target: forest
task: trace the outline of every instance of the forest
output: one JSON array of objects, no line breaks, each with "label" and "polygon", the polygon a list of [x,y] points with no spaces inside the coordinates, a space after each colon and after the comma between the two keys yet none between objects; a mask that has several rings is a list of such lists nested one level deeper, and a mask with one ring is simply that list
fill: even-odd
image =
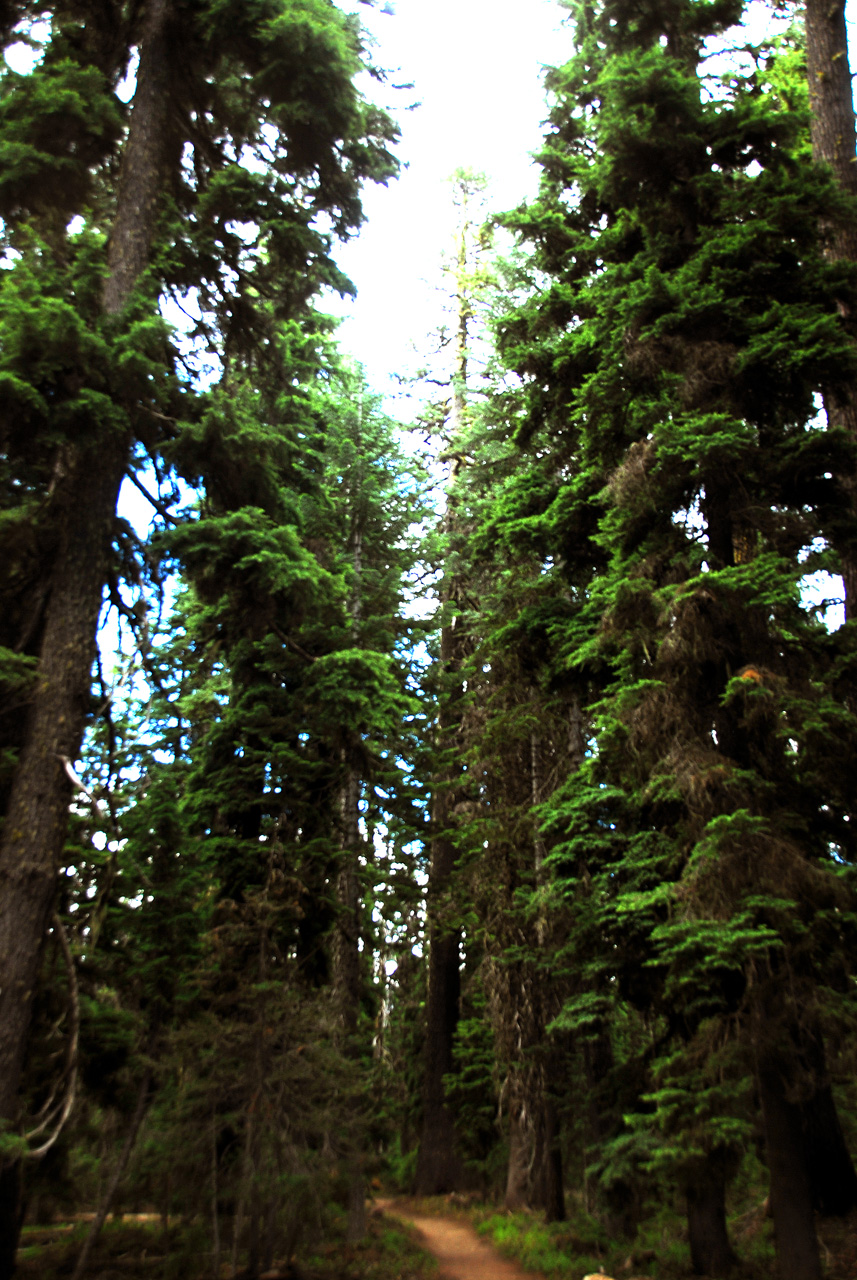
[{"label": "forest", "polygon": [[396,179],[398,123],[371,91],[387,79],[356,14],[325,0],[0,0],[1,47],[29,50],[27,69],[0,68],[0,1278],[304,1276],[305,1280],[412,1280],[430,1274],[412,1236],[372,1212],[379,1195],[471,1219],[535,1275],[850,1280],[857,1274],[857,812],[857,160],[844,0],[772,0],[772,35],[752,39],[741,0],[566,0],[565,44],[548,72],[538,194],[511,211],[486,207],[482,177],[460,169],[451,187],[451,251],[442,273],[450,320],[417,388],[419,415],[401,423],[340,343],[325,299],[353,292],[336,255],[362,224],[361,192]]}]

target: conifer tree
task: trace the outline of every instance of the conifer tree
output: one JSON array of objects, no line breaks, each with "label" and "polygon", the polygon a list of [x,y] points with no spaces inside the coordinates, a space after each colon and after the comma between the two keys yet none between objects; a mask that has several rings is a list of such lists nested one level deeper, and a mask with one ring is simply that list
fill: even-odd
[{"label": "conifer tree", "polygon": [[453,885],[458,854],[456,814],[462,799],[461,725],[463,700],[462,665],[470,645],[465,622],[466,580],[456,562],[456,541],[461,535],[460,486],[466,463],[467,418],[469,411],[469,362],[471,354],[475,261],[478,251],[475,207],[485,179],[466,171],[458,171],[452,178],[457,219],[451,275],[454,312],[447,398],[442,409],[443,460],[447,469],[442,533],[446,543],[440,597],[440,629],[436,763],[433,767],[431,813],[431,854],[427,906],[429,941],[425,1057],[422,1096],[422,1128],[415,1178],[417,1194],[434,1194],[456,1190],[463,1184],[464,1172],[456,1140],[454,1119],[446,1101],[444,1079],[453,1070],[453,1045],[460,1012],[460,966],[461,916]]},{"label": "conifer tree", "polygon": [[[842,511],[835,475],[850,452],[842,433],[815,426],[813,395],[848,381],[853,357],[836,321],[836,299],[854,286],[823,260],[816,231],[830,188],[800,160],[802,117],[769,76],[766,53],[701,92],[702,43],[740,18],[740,5],[678,3],[579,7],[576,58],[548,78],[558,98],[542,159],[545,171],[540,201],[510,219],[533,242],[548,284],[505,325],[505,349],[529,385],[531,434],[542,416],[553,429],[569,480],[552,517],[558,532],[573,528],[581,541],[568,547],[569,581],[589,573],[585,599],[564,640],[567,661],[580,673],[602,671],[592,752],[549,802],[555,865],[571,902],[590,897],[592,929],[582,913],[569,959],[590,975],[565,1024],[582,1029],[605,991],[662,1023],[648,1101],[637,1100],[642,1161],[649,1162],[660,1124],[660,1156],[685,1190],[694,1267],[718,1275],[733,1260],[724,1221],[723,1188],[749,1120],[740,1095],[750,1072],[762,1097],[778,1247],[784,1277],[817,1275],[810,1182],[795,1095],[813,1100],[827,1085],[818,1020],[848,941],[851,901],[845,868],[829,851],[849,849],[846,799],[832,744],[854,728],[837,692],[837,672],[850,662],[848,645],[829,637],[799,596],[806,555],[829,543]],[[731,1058],[731,1095],[720,1075],[693,1074],[727,1031],[741,1032],[717,1051]],[[831,955],[820,940],[821,920],[836,902],[845,929]],[[800,1015],[783,974],[801,974]],[[616,1169],[631,1137],[627,1128],[613,1143]],[[814,770],[830,752],[823,788]]]},{"label": "conifer tree", "polygon": [[[175,435],[180,422],[200,418],[187,383],[176,378],[178,352],[158,311],[158,298],[195,290],[199,305],[197,332],[225,364],[255,348],[265,323],[260,302],[283,318],[298,314],[321,283],[348,288],[330,260],[331,243],[360,224],[360,182],[390,176],[393,125],[362,98],[353,81],[364,63],[358,27],[326,0],[285,6],[272,0],[234,6],[151,0],[146,4],[54,6],[41,58],[29,76],[4,71],[2,129],[7,156],[0,196],[7,241],[21,256],[3,280],[4,486],[15,502],[4,526],[3,645],[13,680],[4,716],[5,805],[0,867],[3,892],[0,910],[0,1120],[14,1126],[29,1012],[67,819],[69,786],[61,761],[77,757],[86,708],[97,616],[110,561],[118,490],[127,469]],[[137,53],[134,96],[126,112],[115,90]],[[0,1273],[9,1274],[15,1230],[5,1215]],[[31,14],[24,3],[5,15],[6,40]]]}]

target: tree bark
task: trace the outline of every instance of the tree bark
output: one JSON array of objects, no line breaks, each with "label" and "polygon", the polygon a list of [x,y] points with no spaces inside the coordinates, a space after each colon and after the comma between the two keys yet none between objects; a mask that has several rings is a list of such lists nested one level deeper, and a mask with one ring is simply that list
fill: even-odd
[{"label": "tree bark", "polygon": [[[438,770],[432,809],[433,829],[429,883],[429,943],[428,988],[426,1004],[426,1043],[422,1097],[423,1121],[415,1178],[415,1193],[422,1195],[441,1194],[462,1188],[464,1180],[463,1163],[456,1150],[454,1122],[445,1102],[443,1077],[452,1071],[454,1038],[459,1016],[460,984],[460,929],[447,919],[451,905],[449,898],[457,851],[449,833],[452,817],[452,788],[458,775],[457,766]],[[459,636],[453,619],[443,626],[441,637],[441,661],[444,673],[453,678],[455,686],[444,695],[439,718],[441,749],[459,725],[459,704],[462,692],[457,673],[461,656]]]},{"label": "tree bark", "polygon": [[814,1218],[811,1189],[804,1154],[800,1108],[788,1099],[782,1073],[776,1062],[762,1061],[758,1071],[758,1082],[763,1115],[766,1149],[770,1180],[770,1196],[780,1280],[821,1280],[822,1272]]},{"label": "tree bark", "polygon": [[[857,198],[857,160],[855,156],[855,121],[848,51],[844,0],[805,0],[807,70],[811,113],[811,135],[813,159],[829,166],[842,190]],[[822,226],[828,255],[834,259],[857,263],[857,225],[832,219]],[[824,396],[829,426],[843,428],[857,441],[857,392],[851,390],[836,397]],[[845,611],[847,619],[857,616],[857,554],[847,545],[840,550],[841,567],[845,590]],[[857,477],[851,474],[840,477],[852,512],[857,517]],[[840,310],[848,319],[846,306],[840,303]]]},{"label": "tree bark", "polygon": [[442,1194],[459,1189],[463,1184],[463,1164],[455,1148],[456,1136],[452,1116],[445,1102],[443,1077],[452,1070],[452,1044],[457,1023],[460,991],[459,962],[460,935],[457,930],[445,931],[441,923],[436,921],[431,931],[426,1019],[427,1029],[422,1099],[423,1119],[415,1178],[415,1193],[421,1195]]},{"label": "tree bark", "polygon": [[359,821],[359,801],[360,785],[356,770],[347,762],[340,797],[341,841],[341,863],[337,878],[337,898],[338,914],[334,934],[333,959],[333,983],[338,1016],[346,1041],[356,1033],[359,1015],[361,989],[359,940],[360,934],[360,887],[357,864],[358,852],[361,841]]},{"label": "tree bark", "polygon": [[814,1208],[824,1216],[844,1216],[857,1206],[857,1174],[847,1146],[830,1084],[820,1085],[812,1097],[800,1105],[805,1154]]},{"label": "tree bark", "polygon": [[563,1164],[558,1119],[553,1101],[548,1097],[543,1099],[537,1132],[534,1168],[534,1201],[544,1212],[546,1222],[563,1222],[566,1218],[563,1178]]},{"label": "tree bark", "polygon": [[[67,443],[63,470],[51,498],[57,531],[56,554],[46,575],[47,593],[37,681],[30,705],[0,842],[0,1119],[13,1127],[17,1121],[18,1093],[28,1037],[32,1001],[67,828],[70,786],[62,761],[77,758],[87,711],[97,623],[110,554],[119,489],[129,460],[130,438],[115,427],[94,438]],[[158,204],[163,190],[169,105],[168,82],[167,0],[150,0],[143,28],[141,55],[129,134],[122,165],[102,305],[107,315],[120,315],[148,261]],[[10,1275],[7,1258],[14,1256],[16,1242],[5,1236],[0,1241],[0,1259],[6,1259],[0,1280]],[[4,1203],[0,1208],[0,1223],[6,1232],[17,1219],[17,1210]],[[0,1189],[8,1195],[14,1179],[0,1177]]]},{"label": "tree bark", "polygon": [[509,1211],[514,1212],[530,1206],[530,1175],[533,1162],[533,1135],[527,1121],[521,1105],[514,1107],[509,1116],[509,1151],[504,1206]]},{"label": "tree bark", "polygon": [[689,1176],[686,1185],[687,1216],[692,1266],[695,1275],[718,1277],[728,1274],[738,1260],[732,1249],[727,1232],[725,1200],[726,1178],[718,1167],[716,1158],[710,1157]]},{"label": "tree bark", "polygon": [[[352,740],[345,743],[342,749],[343,776],[340,793],[340,842],[341,860],[337,880],[337,919],[334,932],[333,963],[333,984],[344,1054],[355,1058],[360,1051],[355,1039],[358,1030],[361,996],[360,947],[360,913],[361,899],[358,860],[362,840],[360,826],[360,802],[361,780],[354,762],[356,743]],[[346,1174],[348,1182],[348,1218],[346,1236],[348,1243],[358,1243],[366,1234],[365,1174],[359,1139],[345,1135],[350,1147],[346,1160]],[[359,646],[362,615],[362,571],[363,531],[359,520],[360,493],[351,494],[355,505],[349,546],[354,574],[349,608],[353,643]]]}]

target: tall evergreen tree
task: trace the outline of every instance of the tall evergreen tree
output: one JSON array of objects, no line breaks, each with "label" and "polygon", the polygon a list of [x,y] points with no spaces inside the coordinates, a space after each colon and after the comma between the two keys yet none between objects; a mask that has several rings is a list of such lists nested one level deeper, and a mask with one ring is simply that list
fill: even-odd
[{"label": "tall evergreen tree", "polygon": [[[331,242],[360,224],[359,184],[391,175],[392,124],[361,97],[354,81],[364,62],[358,26],[325,0],[286,5],[270,0],[236,6],[154,0],[144,5],[55,5],[40,61],[27,77],[4,71],[2,125],[6,155],[0,204],[9,243],[22,256],[3,281],[4,486],[14,505],[5,524],[3,650],[36,658],[35,677],[24,687],[18,661],[4,716],[5,803],[0,863],[0,1119],[14,1126],[30,1006],[67,820],[69,785],[61,761],[77,757],[86,710],[96,622],[111,555],[118,490],[127,470],[177,431],[179,421],[198,416],[188,386],[175,378],[177,351],[158,312],[159,297],[196,290],[200,306],[199,331],[225,364],[258,345],[269,304],[281,319],[298,313],[321,283],[347,288],[330,259]],[[136,53],[134,97],[126,113],[115,91]],[[8,1212],[4,1214],[1,1273],[10,1274],[15,1234]],[[23,4],[6,15],[6,39],[31,13]]]},{"label": "tall evergreen tree", "polygon": [[[832,743],[854,729],[837,692],[838,671],[851,662],[847,639],[829,637],[799,596],[806,556],[828,542],[841,517],[841,491],[833,478],[851,454],[842,433],[815,425],[813,395],[848,382],[853,357],[836,321],[836,299],[854,288],[847,274],[825,263],[816,232],[830,189],[800,158],[803,120],[760,54],[721,83],[701,80],[703,43],[739,19],[741,5],[676,2],[632,7],[611,3],[577,10],[577,56],[548,77],[557,99],[542,161],[545,171],[540,200],[510,221],[533,242],[548,283],[505,327],[505,350],[530,387],[532,432],[543,414],[555,433],[568,480],[550,520],[586,539],[553,552],[568,558],[570,586],[590,571],[585,597],[564,643],[566,659],[581,675],[600,669],[604,683],[590,755],[550,801],[553,860],[571,901],[590,900],[574,932],[590,979],[566,1024],[585,1028],[600,994],[610,991],[661,1024],[649,1099],[636,1101],[643,1134],[659,1123],[673,1150],[670,1175],[685,1186],[694,1266],[719,1275],[733,1260],[725,1229],[723,1189],[742,1124],[741,1082],[753,1068],[762,1099],[781,1269],[795,1279],[817,1274],[810,1170],[796,1094],[812,1102],[828,1085],[820,1044],[822,1012],[850,935],[847,803]],[[692,1077],[693,1065],[717,1028],[740,1028],[732,1100],[715,1077]],[[819,937],[828,909],[844,920],[834,957]],[[786,983],[784,966],[801,975],[801,997]]]},{"label": "tall evergreen tree", "polygon": [[464,695],[462,665],[471,644],[464,621],[467,583],[456,560],[456,542],[461,536],[460,485],[464,470],[469,402],[468,378],[472,339],[474,282],[478,241],[474,209],[485,181],[478,176],[462,170],[452,177],[457,221],[450,275],[454,302],[448,392],[441,414],[442,461],[446,464],[445,501],[442,535],[446,547],[440,591],[440,631],[436,760],[433,767],[431,813],[431,854],[427,906],[429,939],[425,1058],[422,1094],[422,1130],[415,1177],[417,1194],[435,1194],[459,1189],[465,1176],[456,1140],[454,1118],[446,1102],[444,1079],[453,1069],[453,1044],[460,1011],[460,968],[461,918],[453,886],[458,855],[456,814],[462,798],[461,722]]}]

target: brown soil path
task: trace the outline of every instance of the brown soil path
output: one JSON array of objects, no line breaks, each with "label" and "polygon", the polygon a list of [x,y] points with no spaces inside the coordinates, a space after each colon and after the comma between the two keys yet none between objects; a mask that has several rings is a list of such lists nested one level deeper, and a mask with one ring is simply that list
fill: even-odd
[{"label": "brown soil path", "polygon": [[376,1200],[375,1207],[388,1215],[409,1223],[417,1228],[423,1239],[425,1249],[436,1257],[440,1265],[440,1275],[449,1280],[544,1280],[543,1276],[524,1271],[518,1264],[504,1258],[476,1234],[472,1227],[459,1221],[413,1213],[408,1207],[392,1200]]}]

